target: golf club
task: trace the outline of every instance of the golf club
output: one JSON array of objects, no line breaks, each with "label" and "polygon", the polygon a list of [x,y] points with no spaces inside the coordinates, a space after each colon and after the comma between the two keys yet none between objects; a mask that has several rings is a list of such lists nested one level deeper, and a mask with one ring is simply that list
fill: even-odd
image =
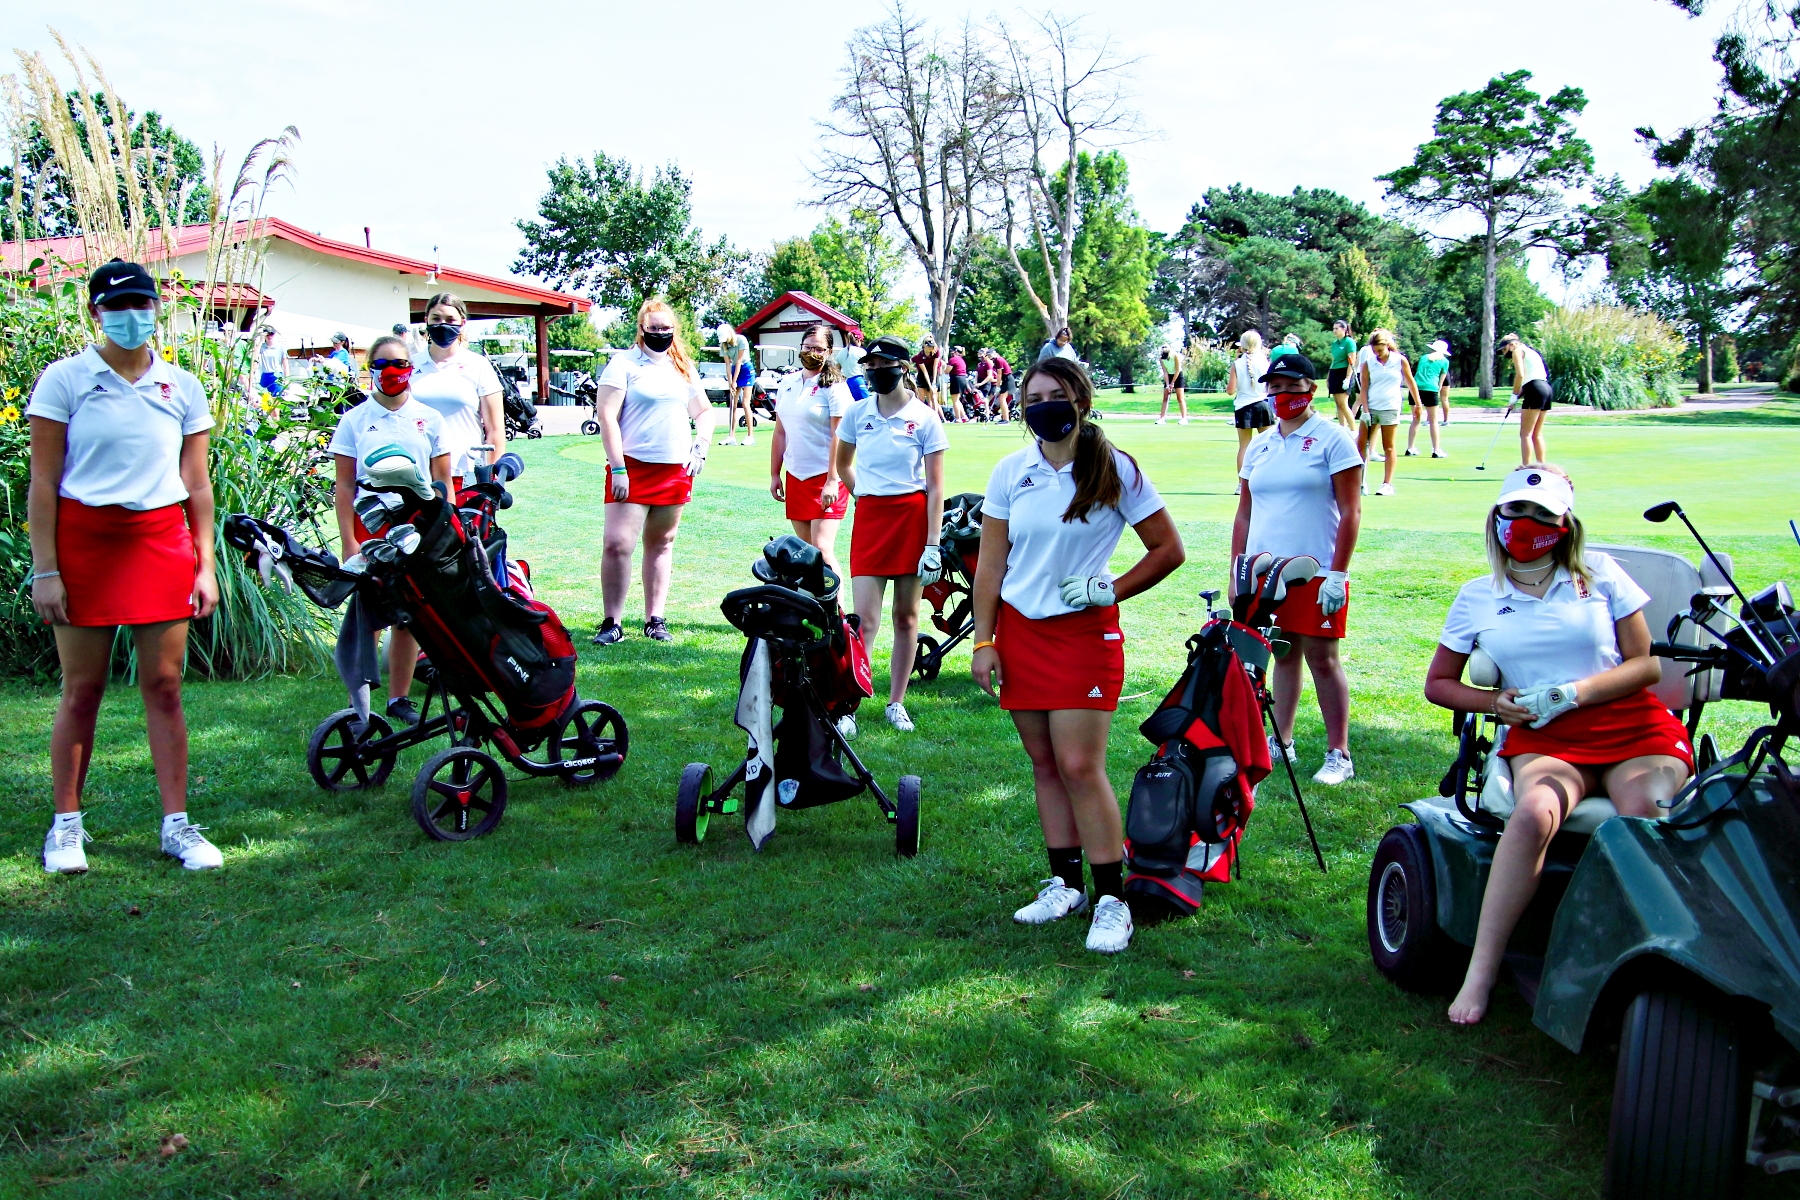
[{"label": "golf club", "polygon": [[1789,523],[1790,529],[1797,543],[1800,543],[1800,523],[1796,523],[1795,519],[1790,519]]},{"label": "golf club", "polygon": [[[1654,523],[1665,523],[1671,515],[1678,516],[1742,604],[1746,619],[1743,623],[1746,632],[1771,665],[1780,657],[1769,650],[1770,643],[1779,648],[1782,644],[1740,588],[1732,574],[1700,534],[1676,501],[1664,501],[1644,511],[1643,518]],[[1754,620],[1764,637],[1757,637],[1749,627],[1749,619]]]},{"label": "golf club", "polygon": [[1492,453],[1505,422],[1511,415],[1514,405],[1509,403],[1503,415],[1502,420],[1496,429],[1496,433],[1481,463],[1475,468],[1479,471],[1485,471],[1487,462]]}]

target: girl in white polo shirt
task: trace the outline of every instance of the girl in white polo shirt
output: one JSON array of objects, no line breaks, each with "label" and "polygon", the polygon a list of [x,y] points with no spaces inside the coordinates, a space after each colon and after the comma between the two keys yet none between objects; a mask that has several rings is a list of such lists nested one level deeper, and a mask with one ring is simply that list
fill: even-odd
[{"label": "girl in white polo shirt", "polygon": [[[1574,487],[1558,468],[1537,462],[1509,473],[1485,526],[1489,572],[1463,586],[1450,609],[1425,685],[1426,699],[1447,709],[1495,715],[1508,729],[1498,754],[1511,762],[1515,807],[1495,850],[1468,972],[1448,1015],[1457,1024],[1481,1021],[1510,936],[1537,888],[1547,846],[1574,805],[1601,786],[1621,815],[1648,818],[1674,796],[1693,771],[1693,755],[1684,726],[1648,690],[1661,679],[1661,663],[1651,655],[1651,633],[1642,611],[1650,598],[1608,554],[1585,550],[1583,528],[1573,511]],[[1469,655],[1478,643],[1500,668],[1503,688],[1489,691],[1459,682]]]},{"label": "girl in white polo shirt", "polygon": [[[1252,329],[1241,334],[1237,344],[1239,353],[1232,363],[1226,387],[1233,400],[1233,417],[1238,440],[1237,465],[1241,471],[1246,450],[1257,433],[1273,424],[1275,419],[1265,397],[1259,380],[1268,368],[1269,358],[1263,351],[1261,333]],[[1242,491],[1241,482],[1237,487],[1238,493]]]},{"label": "girl in white polo shirt", "polygon": [[619,622],[629,590],[632,555],[641,537],[643,548],[642,582],[645,594],[645,637],[665,643],[673,640],[664,615],[672,569],[672,550],[684,506],[691,498],[694,479],[704,466],[715,419],[672,307],[657,297],[640,305],[635,349],[613,356],[598,382],[597,407],[609,468],[602,567],[603,621],[593,641],[597,645],[614,644],[624,637]]},{"label": "girl in white polo shirt", "polygon": [[1358,432],[1358,448],[1362,455],[1368,455],[1376,427],[1380,427],[1384,464],[1384,480],[1374,493],[1385,497],[1395,494],[1393,479],[1396,464],[1395,437],[1403,400],[1409,396],[1413,406],[1420,406],[1421,399],[1409,360],[1399,351],[1392,334],[1384,329],[1376,329],[1371,335],[1366,353],[1361,359],[1359,369],[1364,406],[1362,423]]},{"label": "girl in white polo shirt", "polygon": [[[452,489],[459,491],[465,479],[472,482],[477,454],[491,464],[505,446],[502,388],[496,373],[487,358],[467,348],[465,328],[468,318],[466,303],[447,291],[431,297],[426,310],[427,350],[414,359],[411,396],[437,411],[443,419],[443,445],[451,456]],[[486,453],[472,449],[480,444],[491,447]]]},{"label": "girl in white polo shirt", "polygon": [[890,697],[885,714],[891,725],[905,733],[915,728],[903,702],[917,649],[919,603],[922,587],[940,578],[943,565],[937,537],[943,520],[943,455],[948,443],[940,416],[918,400],[908,382],[912,350],[897,337],[880,337],[864,349],[861,366],[873,394],[852,404],[839,424],[838,472],[857,498],[850,559],[853,599],[866,639],[879,625],[886,581],[894,580],[893,650],[890,662]]},{"label": "girl in white polo shirt", "polygon": [[[1178,568],[1186,556],[1178,533],[1159,496],[1133,459],[1114,448],[1091,418],[1093,386],[1079,363],[1052,356],[1034,363],[1023,380],[1023,418],[1037,441],[1000,461],[988,482],[974,595],[974,681],[1010,711],[1033,769],[1036,801],[1051,870],[1035,900],[1014,914],[1018,923],[1044,924],[1088,907],[1081,867],[1084,851],[1092,868],[1097,899],[1086,945],[1095,952],[1121,952],[1132,938],[1131,913],[1121,897],[1123,837],[1119,808],[1106,771],[1107,739],[1124,678],[1124,655],[1117,603],[1152,587]],[[1127,524],[1146,547],[1143,558],[1114,580],[1107,565]]]},{"label": "girl in white polo shirt", "polygon": [[1249,447],[1240,472],[1242,487],[1231,539],[1231,555],[1269,553],[1279,557],[1310,555],[1325,572],[1306,585],[1290,588],[1274,619],[1298,651],[1276,660],[1271,675],[1278,739],[1271,738],[1271,755],[1295,760],[1293,727],[1301,688],[1301,661],[1309,666],[1329,745],[1315,781],[1335,786],[1355,777],[1348,749],[1349,687],[1339,655],[1339,642],[1346,634],[1349,599],[1348,569],[1359,531],[1362,458],[1346,431],[1313,411],[1316,369],[1308,357],[1294,352],[1272,362],[1262,378],[1278,424]]},{"label": "girl in white polo shirt", "polygon": [[[372,535],[354,511],[360,471],[369,453],[387,446],[400,446],[426,469],[431,479],[451,484],[451,457],[443,441],[443,420],[438,412],[417,400],[409,387],[417,372],[403,339],[385,334],[370,345],[368,362],[374,395],[341,415],[329,447],[335,463],[334,506],[339,528],[342,558],[348,560]],[[397,627],[389,632],[387,655],[389,696],[385,712],[390,719],[408,725],[417,724],[418,710],[409,697],[420,647],[410,631]]]},{"label": "girl in white polo shirt", "polygon": [[788,377],[778,391],[771,463],[771,495],[783,504],[795,534],[819,549],[828,566],[839,572],[834,546],[838,528],[848,508],[848,493],[837,475],[838,433],[841,419],[851,403],[851,395],[837,364],[831,356],[832,327],[820,322],[805,332],[800,349],[801,371]]},{"label": "girl in white polo shirt", "polygon": [[221,853],[187,819],[188,738],[180,690],[190,618],[210,616],[220,597],[214,569],[214,498],[208,471],[208,432],[213,423],[204,389],[194,375],[159,358],[151,342],[161,304],[158,284],[141,265],[113,259],[89,280],[89,314],[104,333],[103,343],[49,365],[39,378],[27,408],[31,448],[28,517],[32,559],[31,600],[38,617],[53,627],[63,687],[50,738],[54,817],[43,850],[45,872],[77,875],[88,870],[80,804],[118,625],[131,626],[151,754],[163,809],[161,849],[191,870],[221,866]]}]

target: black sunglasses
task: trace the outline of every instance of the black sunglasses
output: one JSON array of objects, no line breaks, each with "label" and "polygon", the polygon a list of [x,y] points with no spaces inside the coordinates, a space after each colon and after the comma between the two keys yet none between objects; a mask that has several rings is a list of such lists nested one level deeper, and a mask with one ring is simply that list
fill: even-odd
[{"label": "black sunglasses", "polygon": [[368,364],[370,369],[376,371],[384,370],[393,367],[411,367],[410,359],[390,359],[384,358],[372,360]]}]

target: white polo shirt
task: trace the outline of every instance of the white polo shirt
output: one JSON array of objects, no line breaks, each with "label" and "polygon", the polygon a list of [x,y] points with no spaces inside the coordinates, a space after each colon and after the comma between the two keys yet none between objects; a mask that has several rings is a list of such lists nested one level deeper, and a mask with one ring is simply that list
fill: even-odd
[{"label": "white polo shirt", "polygon": [[1001,459],[989,477],[983,515],[1006,520],[1011,544],[1000,597],[1027,618],[1040,619],[1077,611],[1061,600],[1060,582],[1068,576],[1111,576],[1107,566],[1127,524],[1133,526],[1166,507],[1148,479],[1126,455],[1115,448],[1113,457],[1124,487],[1118,506],[1091,510],[1083,520],[1068,522],[1061,520],[1074,494],[1073,462],[1058,470],[1045,459],[1037,443]]},{"label": "white polo shirt", "polygon": [[855,496],[895,496],[926,490],[923,462],[926,455],[947,449],[948,439],[939,416],[915,398],[907,401],[892,417],[882,417],[876,396],[852,403],[839,425],[839,440],[855,446]]},{"label": "white polo shirt", "polygon": [[185,501],[189,494],[179,474],[182,439],[214,425],[205,391],[196,376],[157,357],[134,385],[108,366],[93,346],[51,364],[40,375],[25,413],[67,425],[65,461],[58,494],[91,506],[116,506],[146,512]]},{"label": "white polo shirt", "polygon": [[1332,479],[1337,472],[1362,465],[1362,459],[1348,433],[1316,412],[1296,430],[1284,436],[1278,422],[1252,441],[1246,450],[1240,476],[1248,484],[1252,505],[1246,553],[1268,552],[1280,556],[1310,555],[1319,561],[1322,570],[1330,570],[1341,516]]},{"label": "white polo shirt", "polygon": [[1586,555],[1592,586],[1581,585],[1565,568],[1558,567],[1542,599],[1519,590],[1510,579],[1497,588],[1491,574],[1470,581],[1461,588],[1448,613],[1439,643],[1459,654],[1469,654],[1477,642],[1498,664],[1505,686],[1523,690],[1584,679],[1622,662],[1614,623],[1644,608],[1651,597],[1607,554],[1590,550]]},{"label": "white polo shirt", "polygon": [[776,411],[785,435],[784,470],[798,479],[809,479],[827,472],[829,465],[831,431],[830,418],[843,416],[853,402],[847,384],[840,382],[822,390],[816,383],[817,375],[808,381],[804,372],[796,372],[783,382],[777,393]]},{"label": "white polo shirt", "polygon": [[599,386],[619,388],[624,394],[619,417],[624,454],[641,462],[663,464],[686,463],[692,452],[690,405],[697,396],[705,401],[700,383],[683,376],[666,354],[651,353],[638,346],[612,356],[598,381]]},{"label": "white polo shirt", "polygon": [[[371,452],[385,446],[396,445],[404,449],[420,463],[428,480],[432,477],[430,461],[448,452],[442,441],[443,420],[437,411],[410,397],[397,410],[390,410],[371,397],[343,414],[329,444],[330,454],[354,459],[359,480],[364,467],[364,458]],[[358,496],[365,494],[365,489],[358,488]]]},{"label": "white polo shirt", "polygon": [[480,398],[502,391],[497,375],[487,358],[459,345],[449,357],[438,363],[431,359],[429,352],[413,357],[414,372],[410,384],[414,399],[434,409],[443,419],[442,434],[444,447],[451,456],[451,474],[472,477],[475,460],[470,448],[487,442],[480,418]]}]

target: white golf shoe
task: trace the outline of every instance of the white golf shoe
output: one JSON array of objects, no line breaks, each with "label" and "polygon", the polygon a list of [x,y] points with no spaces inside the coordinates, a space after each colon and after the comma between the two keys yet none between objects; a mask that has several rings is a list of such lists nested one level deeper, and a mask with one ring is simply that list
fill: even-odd
[{"label": "white golf shoe", "polygon": [[1290,763],[1297,762],[1295,743],[1291,742],[1284,745],[1280,743],[1275,735],[1268,735],[1267,740],[1272,763],[1278,763],[1284,759]]},{"label": "white golf shoe", "polygon": [[1355,774],[1351,758],[1342,750],[1330,749],[1321,768],[1312,776],[1316,782],[1328,786],[1338,786],[1354,778]]},{"label": "white golf shoe", "polygon": [[76,813],[74,821],[54,820],[44,840],[43,863],[45,872],[70,875],[86,873],[89,869],[83,843],[93,839],[84,830],[80,815]]},{"label": "white golf shoe", "polygon": [[1134,930],[1129,907],[1124,901],[1112,896],[1102,896],[1096,904],[1085,947],[1091,952],[1113,954],[1123,951],[1129,946]]},{"label": "white golf shoe", "polygon": [[191,870],[208,870],[222,866],[222,853],[200,832],[204,827],[195,826],[183,821],[164,830],[160,843],[163,853],[180,860],[184,868]]},{"label": "white golf shoe", "polygon": [[1013,918],[1016,923],[1031,925],[1042,925],[1084,910],[1088,905],[1088,898],[1083,891],[1066,886],[1059,876],[1042,881],[1041,889],[1033,902],[1016,911]]},{"label": "white golf shoe", "polygon": [[1396,494],[1395,486],[1390,482],[1385,482],[1377,488],[1374,494],[1380,496],[1392,496]]},{"label": "white golf shoe", "polygon": [[846,741],[853,739],[857,736],[858,728],[857,723],[853,715],[847,714],[838,720],[837,727],[840,734]]},{"label": "white golf shoe", "polygon": [[899,702],[894,702],[887,705],[885,709],[886,719],[893,728],[901,732],[913,732],[915,728],[914,724],[903,703]]}]

